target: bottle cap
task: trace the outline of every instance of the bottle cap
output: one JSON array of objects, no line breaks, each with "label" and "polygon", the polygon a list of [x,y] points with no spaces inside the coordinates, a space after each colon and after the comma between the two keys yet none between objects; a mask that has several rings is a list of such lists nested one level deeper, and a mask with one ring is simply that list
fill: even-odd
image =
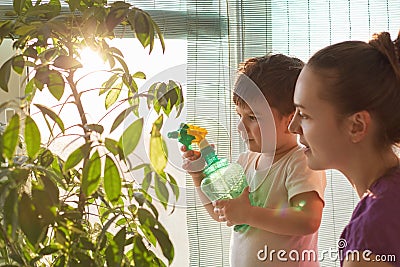
[{"label": "bottle cap", "polygon": [[168,138],[174,139],[178,139],[179,137],[179,132],[177,131],[171,131],[173,132],[168,132],[167,137],[168,135]]},{"label": "bottle cap", "polygon": [[206,148],[206,147],[210,147],[210,146],[207,140],[205,139],[204,139],[199,142],[199,146],[200,150],[202,150]]}]

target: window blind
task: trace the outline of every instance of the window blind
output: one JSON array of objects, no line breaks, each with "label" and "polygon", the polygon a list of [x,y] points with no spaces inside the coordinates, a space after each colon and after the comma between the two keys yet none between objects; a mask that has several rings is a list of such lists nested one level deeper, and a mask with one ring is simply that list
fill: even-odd
[{"label": "window blind", "polygon": [[[188,71],[188,77],[190,83],[194,82],[193,87],[188,86],[188,102],[203,95],[214,96],[220,98],[216,90],[225,90],[224,86],[199,86],[205,79],[210,83],[215,77],[216,50],[228,49],[220,52],[219,65],[228,61],[229,68],[234,69],[238,63],[250,57],[263,55],[268,52],[282,53],[300,58],[305,61],[316,51],[330,44],[346,40],[359,40],[368,41],[374,32],[389,31],[393,37],[397,36],[400,24],[400,7],[396,1],[369,0],[337,1],[330,0],[320,1],[315,0],[303,1],[290,0],[284,1],[223,1],[219,2],[219,10],[224,11],[228,20],[228,37],[222,36],[220,41],[214,39],[214,43],[202,39],[195,35],[189,36]],[[319,249],[322,267],[339,266],[338,254],[327,257],[324,251],[335,251],[338,246],[339,237],[344,227],[347,223],[355,206],[359,200],[346,178],[340,172],[333,170],[327,170],[327,184],[322,222],[319,232]],[[203,232],[196,228],[189,237],[199,244],[191,246],[191,258],[196,253],[195,248],[202,245],[200,252],[191,262],[191,266],[214,266],[209,262],[217,262],[217,266],[226,266],[228,252],[225,248],[221,250],[223,260],[218,259],[214,261],[210,257],[220,257],[215,251],[218,243],[227,240],[215,238],[205,244],[200,236]],[[237,145],[243,151],[240,145],[232,139],[233,133],[231,131],[231,140],[221,139],[216,143],[220,146],[222,141],[231,146],[230,150],[233,155],[237,155],[235,149]],[[194,102],[188,108],[194,110],[194,119],[200,114],[201,106]],[[220,114],[221,110],[207,109],[215,120],[215,114]],[[215,253],[204,254],[205,246],[210,246]],[[201,209],[195,211],[194,219],[200,219]],[[188,211],[189,230],[191,218]],[[195,7],[202,5],[199,0]],[[229,42],[226,47],[223,42]],[[222,81],[221,75],[217,80]],[[233,81],[228,79],[227,84]]]},{"label": "window blind", "polygon": [[[219,157],[231,158],[232,154],[238,154],[240,148],[232,143],[231,134],[234,130],[232,126],[233,107],[231,103],[230,90],[231,83],[230,79],[229,45],[228,41],[227,8],[223,1],[188,1],[188,16],[192,18],[187,38],[188,45],[187,80],[187,95],[186,100],[188,122],[207,128],[209,133],[207,138],[212,143],[216,144],[216,150]],[[187,220],[190,252],[189,261],[191,266],[228,266],[230,228],[216,222],[211,219],[200,202],[195,192],[191,178],[189,176],[186,180],[187,195]],[[212,10],[219,14],[217,23],[198,23],[196,18]],[[215,38],[203,38],[202,33],[202,28],[209,28]]]},{"label": "window blind", "polygon": [[[187,70],[185,100],[185,108],[186,114],[182,115],[188,123],[204,127],[209,131],[207,137],[210,142],[215,144],[218,156],[234,160],[241,148],[237,137],[232,135],[235,125],[233,121],[233,108],[230,91],[232,74],[230,57],[231,49],[229,45],[229,11],[225,1],[219,0],[188,0],[184,1],[158,0],[152,1],[129,1],[150,13],[163,32],[165,38],[178,38],[185,39],[187,43]],[[191,178],[186,174],[185,184],[181,185],[181,193],[185,195],[186,220],[189,249],[188,262],[189,266],[229,266],[229,242],[231,229],[212,220],[202,205],[197,195]],[[187,256],[180,253],[179,244],[175,244],[176,248],[176,257],[183,257]],[[183,222],[175,222],[180,226]]]},{"label": "window blind", "polygon": [[[289,1],[271,1],[271,27],[272,51],[279,52],[298,57],[305,61],[314,53],[325,46],[345,40],[357,40],[368,41],[374,32],[389,31],[394,39],[400,28],[400,6],[397,1],[367,0],[331,0],[319,1],[315,0],[303,1],[287,0]],[[327,170],[327,186],[325,194],[325,204],[321,226],[319,230],[319,255],[321,259],[321,267],[339,266],[339,254],[334,254],[330,256],[322,253],[329,251],[336,251],[341,233],[351,216],[353,210],[359,199],[347,180],[340,172],[333,170]]]}]

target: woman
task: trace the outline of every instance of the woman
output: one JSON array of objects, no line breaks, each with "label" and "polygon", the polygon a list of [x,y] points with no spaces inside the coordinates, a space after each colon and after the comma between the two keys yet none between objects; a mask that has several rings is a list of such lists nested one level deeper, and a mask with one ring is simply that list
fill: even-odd
[{"label": "woman", "polygon": [[300,141],[305,147],[304,151],[309,167],[316,170],[329,169],[336,169],[342,172],[353,186],[361,199],[354,211],[350,221],[343,231],[341,238],[347,244],[340,252],[342,266],[400,266],[400,175],[399,160],[394,151],[394,146],[400,142],[400,66],[399,57],[400,43],[399,36],[393,43],[389,33],[383,32],[375,35],[369,43],[358,41],[347,41],[329,46],[315,53],[303,69],[296,84],[294,99],[296,111],[289,128],[290,132],[300,134]]}]

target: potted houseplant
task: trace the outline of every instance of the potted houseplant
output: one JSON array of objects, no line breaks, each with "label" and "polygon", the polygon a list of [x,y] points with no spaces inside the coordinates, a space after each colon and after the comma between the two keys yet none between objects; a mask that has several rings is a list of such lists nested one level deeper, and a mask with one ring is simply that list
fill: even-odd
[{"label": "potted houseplant", "polygon": [[[26,0],[14,0],[13,11],[9,12],[9,19],[0,22],[0,40],[11,37],[16,53],[0,67],[0,88],[5,91],[13,90],[8,83],[11,71],[27,77],[24,84],[25,94],[18,101],[12,100],[0,103],[0,109],[11,107],[18,111],[0,131],[0,265],[6,266],[169,266],[174,258],[174,249],[167,232],[159,220],[158,211],[146,189],[152,187],[164,208],[168,208],[167,201],[171,196],[177,198],[180,193],[173,177],[164,171],[167,161],[165,145],[160,132],[164,118],[174,108],[180,113],[183,104],[182,87],[174,81],[154,83],[147,92],[139,92],[136,80],[146,78],[143,72],[130,73],[122,51],[109,45],[109,40],[115,37],[114,31],[118,27],[122,27],[151,52],[157,37],[164,50],[164,41],[159,28],[148,13],[130,4],[120,1],[109,3],[105,0],[51,0],[46,2]],[[82,67],[80,52],[83,47],[89,47],[102,53],[102,58],[109,64],[108,75],[101,88],[78,89],[77,71]],[[135,149],[143,132],[143,118],[139,116],[138,107],[142,100],[160,115],[151,128],[149,162],[127,162],[128,157]],[[127,106],[115,116],[110,129],[89,119],[82,98],[86,92],[97,90],[107,109],[106,117],[123,104]],[[73,105],[78,112],[73,124],[67,127],[60,113],[51,106],[35,103],[35,93],[46,89],[60,105]],[[69,136],[72,128],[77,129],[74,133],[77,138],[65,145],[66,156],[55,152],[47,144],[42,142],[42,136],[50,136],[51,142]],[[143,183],[139,188],[126,178],[125,174],[133,169],[143,174]],[[112,137],[110,133],[121,127],[127,115],[136,117],[134,121],[125,128],[119,138]],[[39,127],[35,119],[39,116],[43,117],[48,127]],[[35,114],[31,114],[31,108],[38,110]]]}]

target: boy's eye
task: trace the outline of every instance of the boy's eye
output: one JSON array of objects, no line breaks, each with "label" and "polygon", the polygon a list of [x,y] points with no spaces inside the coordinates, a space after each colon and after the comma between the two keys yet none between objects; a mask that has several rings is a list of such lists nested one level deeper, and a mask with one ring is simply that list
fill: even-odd
[{"label": "boy's eye", "polygon": [[257,120],[256,116],[249,116],[249,119],[253,121]]}]

